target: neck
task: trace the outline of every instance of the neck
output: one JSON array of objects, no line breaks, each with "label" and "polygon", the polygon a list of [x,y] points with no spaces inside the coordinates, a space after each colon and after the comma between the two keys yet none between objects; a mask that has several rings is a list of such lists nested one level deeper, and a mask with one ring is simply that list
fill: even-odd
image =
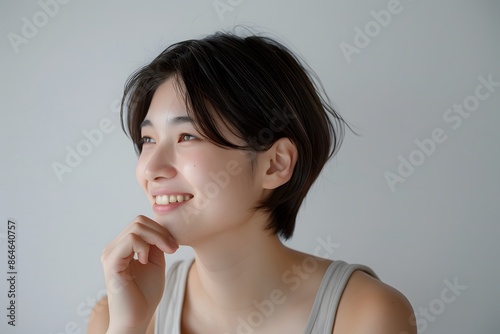
[{"label": "neck", "polygon": [[219,235],[209,242],[194,246],[196,254],[192,273],[195,286],[197,286],[199,291],[211,304],[226,310],[241,310],[250,308],[254,302],[268,298],[272,290],[282,287],[283,283],[281,278],[292,258],[293,251],[283,245],[277,236],[269,235],[269,231],[255,228],[245,229],[236,235],[234,230],[230,232]]}]

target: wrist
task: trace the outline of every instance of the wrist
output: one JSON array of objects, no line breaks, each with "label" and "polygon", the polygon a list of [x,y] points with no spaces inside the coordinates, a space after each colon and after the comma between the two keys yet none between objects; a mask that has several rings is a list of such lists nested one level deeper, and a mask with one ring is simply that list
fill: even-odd
[{"label": "wrist", "polygon": [[147,330],[147,328],[143,328],[126,329],[120,328],[113,326],[109,326],[107,332],[106,330],[106,334],[145,334]]},{"label": "wrist", "polygon": [[141,331],[135,330],[120,330],[108,329],[106,332],[106,334],[145,334],[146,332],[146,330]]}]

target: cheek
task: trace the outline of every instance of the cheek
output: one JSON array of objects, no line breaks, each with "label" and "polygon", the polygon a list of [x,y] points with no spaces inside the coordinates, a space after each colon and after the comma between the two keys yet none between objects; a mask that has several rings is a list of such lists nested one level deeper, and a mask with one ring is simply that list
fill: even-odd
[{"label": "cheek", "polygon": [[222,154],[217,154],[199,155],[191,160],[192,163],[185,166],[183,173],[188,180],[204,198],[209,200],[213,208],[221,203],[225,205],[236,202],[242,204],[248,200],[248,196],[252,191],[252,178],[248,175],[250,172],[247,166],[249,162],[234,154]]},{"label": "cheek", "polygon": [[179,172],[188,183],[199,190],[204,188],[204,187],[210,180],[210,176],[213,172],[219,168],[217,163],[214,163],[214,159],[209,157],[209,154],[198,152],[198,154],[186,155],[182,157],[182,160],[178,161]]},{"label": "cheek", "polygon": [[139,159],[136,165],[136,171],[135,169],[136,179],[138,183],[141,187],[142,189],[146,190],[146,184],[144,172],[146,164],[144,160],[139,157]]}]

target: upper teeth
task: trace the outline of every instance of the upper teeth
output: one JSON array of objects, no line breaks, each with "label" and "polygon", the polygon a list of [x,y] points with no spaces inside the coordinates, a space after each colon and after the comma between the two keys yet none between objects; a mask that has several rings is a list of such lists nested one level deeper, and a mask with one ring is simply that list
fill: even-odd
[{"label": "upper teeth", "polygon": [[160,205],[163,204],[163,205],[171,203],[187,201],[187,200],[191,199],[190,195],[157,195],[159,196],[155,196],[155,203]]}]

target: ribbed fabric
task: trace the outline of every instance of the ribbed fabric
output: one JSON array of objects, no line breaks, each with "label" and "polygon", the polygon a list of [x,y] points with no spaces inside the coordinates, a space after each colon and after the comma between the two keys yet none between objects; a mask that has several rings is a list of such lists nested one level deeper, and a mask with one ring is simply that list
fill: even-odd
[{"label": "ribbed fabric", "polygon": [[356,264],[349,264],[340,260],[332,262],[325,273],[317,293],[304,334],[331,334],[333,330],[334,322],[340,299],[350,277],[355,270],[360,270],[365,272],[378,279],[378,276],[367,266]]},{"label": "ribbed fabric", "polygon": [[155,334],[181,334],[180,328],[181,320],[181,316],[187,277],[189,270],[194,259],[175,262],[167,271],[164,292],[161,300],[157,308],[155,323]]},{"label": "ribbed fabric", "polygon": [[[356,264],[349,264],[340,260],[332,262],[325,273],[317,293],[304,334],[331,334],[333,329],[335,317],[341,296],[350,277],[355,270],[361,270],[378,279],[378,276],[367,266]],[[163,296],[158,306],[156,315],[155,328],[155,334],[181,334],[180,329],[181,315],[188,272],[194,259],[175,262],[167,271],[165,288]]]}]

